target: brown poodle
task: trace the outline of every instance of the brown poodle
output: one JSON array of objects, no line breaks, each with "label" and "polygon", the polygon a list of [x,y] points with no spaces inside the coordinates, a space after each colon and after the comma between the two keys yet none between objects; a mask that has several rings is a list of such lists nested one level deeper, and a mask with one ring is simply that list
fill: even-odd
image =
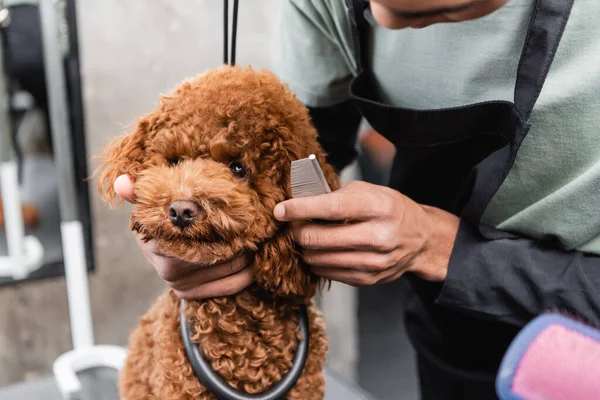
[{"label": "brown poodle", "polygon": [[[141,119],[133,133],[114,140],[103,155],[99,188],[106,201],[115,201],[114,182],[120,174],[128,174],[135,183],[136,202],[131,217],[131,229],[146,238],[157,240],[160,252],[195,263],[209,266],[243,253],[251,256],[255,283],[241,293],[221,298],[187,302],[186,315],[194,333],[193,341],[200,344],[203,355],[227,383],[242,392],[259,393],[278,383],[291,367],[299,336],[297,310],[299,301],[308,305],[310,335],[308,359],[299,380],[285,398],[292,399],[322,399],[324,395],[323,371],[327,348],[323,319],[312,300],[322,282],[308,271],[295,246],[289,225],[279,222],[272,216],[275,204],[291,197],[289,173],[291,161],[316,154],[332,189],[339,187],[338,176],[326,161],[306,109],[278,79],[269,72],[227,66],[206,73],[180,85],[173,94],[163,97],[157,109]],[[199,382],[188,361],[180,335],[179,300],[172,291],[162,295],[142,320],[130,339],[129,355],[121,377],[120,392],[125,400],[214,399],[213,395]]]}]

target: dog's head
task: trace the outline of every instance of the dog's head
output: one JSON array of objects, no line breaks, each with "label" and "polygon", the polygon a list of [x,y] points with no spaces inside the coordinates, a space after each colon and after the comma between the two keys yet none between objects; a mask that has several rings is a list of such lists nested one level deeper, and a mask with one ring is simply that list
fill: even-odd
[{"label": "dog's head", "polygon": [[160,251],[178,258],[208,266],[246,252],[254,255],[255,280],[258,284],[277,295],[312,296],[319,281],[306,270],[297,253],[288,225],[277,222],[273,215],[275,204],[291,197],[290,166],[292,161],[315,153],[333,190],[339,186],[338,178],[331,166],[327,164],[306,109],[272,73],[237,67],[222,67],[183,83],[170,96],[163,96],[157,109],[141,119],[133,133],[115,139],[101,156],[99,189],[104,199],[112,203],[117,198],[112,185],[119,175],[128,174],[135,183],[136,202],[131,217],[131,229],[141,234],[146,240],[155,239]]}]

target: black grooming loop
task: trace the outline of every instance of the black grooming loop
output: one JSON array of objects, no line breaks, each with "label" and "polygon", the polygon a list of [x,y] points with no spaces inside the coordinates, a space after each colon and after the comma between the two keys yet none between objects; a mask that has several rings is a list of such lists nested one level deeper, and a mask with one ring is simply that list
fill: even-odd
[{"label": "black grooming loop", "polygon": [[187,357],[197,378],[218,400],[281,400],[287,394],[296,383],[302,373],[308,355],[309,339],[309,328],[307,310],[306,305],[301,305],[298,311],[299,328],[301,335],[294,357],[292,367],[280,381],[264,392],[256,394],[241,393],[229,385],[214,371],[210,365],[202,355],[199,346],[191,341],[192,333],[184,314],[185,304],[184,300],[181,300],[180,307],[180,321],[181,333]]},{"label": "black grooming loop", "polygon": [[224,8],[224,33],[223,37],[224,41],[224,64],[235,65],[236,47],[237,26],[238,8],[238,0],[234,0],[233,7],[232,33],[231,36],[231,56],[229,57],[228,51],[229,31],[228,27],[229,21],[229,0],[223,0]]}]

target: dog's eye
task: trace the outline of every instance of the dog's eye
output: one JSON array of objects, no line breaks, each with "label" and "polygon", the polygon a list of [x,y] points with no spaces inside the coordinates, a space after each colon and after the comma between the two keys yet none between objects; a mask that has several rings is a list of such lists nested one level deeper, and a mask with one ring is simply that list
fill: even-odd
[{"label": "dog's eye", "polygon": [[240,178],[245,176],[247,171],[244,167],[240,162],[235,161],[231,163],[230,162],[229,167],[234,176],[239,177],[241,177]]},{"label": "dog's eye", "polygon": [[181,158],[176,156],[172,156],[167,158],[167,163],[172,166],[174,166],[178,164],[181,160]]}]

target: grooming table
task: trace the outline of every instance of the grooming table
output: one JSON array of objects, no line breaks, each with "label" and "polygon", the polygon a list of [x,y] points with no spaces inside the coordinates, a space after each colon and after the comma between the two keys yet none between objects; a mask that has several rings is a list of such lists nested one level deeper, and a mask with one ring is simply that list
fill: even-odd
[{"label": "grooming table", "polygon": [[[116,380],[118,375],[115,370],[106,368],[90,369],[78,375],[82,385],[83,396],[80,400],[118,400]],[[13,400],[17,399],[38,400],[63,400],[52,377],[47,377],[17,384],[0,389],[0,400]],[[326,379],[326,393],[325,400],[375,400],[353,383],[349,382],[330,369],[326,369],[325,373]]]}]

